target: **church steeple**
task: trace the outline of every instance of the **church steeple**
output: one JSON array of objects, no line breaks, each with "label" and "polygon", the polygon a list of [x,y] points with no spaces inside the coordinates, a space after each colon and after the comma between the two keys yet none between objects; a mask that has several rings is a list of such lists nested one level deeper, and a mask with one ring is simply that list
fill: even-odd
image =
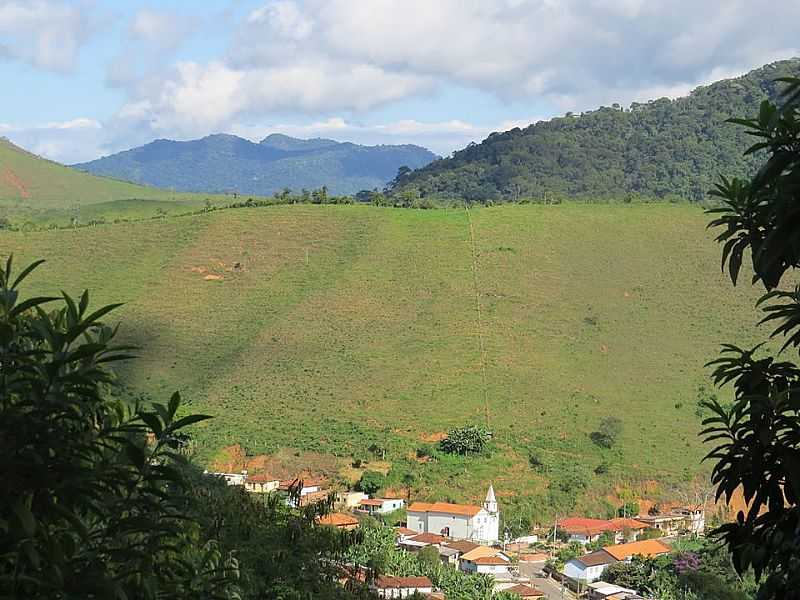
[{"label": "church steeple", "polygon": [[494,490],[492,484],[490,484],[483,506],[490,514],[495,514],[498,512],[498,508]]}]

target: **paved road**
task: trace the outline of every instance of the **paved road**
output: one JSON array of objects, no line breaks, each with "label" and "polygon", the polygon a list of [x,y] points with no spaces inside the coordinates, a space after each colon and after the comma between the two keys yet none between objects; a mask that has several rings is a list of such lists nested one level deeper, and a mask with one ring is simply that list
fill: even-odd
[{"label": "paved road", "polygon": [[567,599],[571,600],[576,597],[566,588],[564,588],[562,596],[562,589],[559,583],[551,579],[538,577],[534,577],[531,581],[537,588],[544,592],[548,600],[558,600]]}]

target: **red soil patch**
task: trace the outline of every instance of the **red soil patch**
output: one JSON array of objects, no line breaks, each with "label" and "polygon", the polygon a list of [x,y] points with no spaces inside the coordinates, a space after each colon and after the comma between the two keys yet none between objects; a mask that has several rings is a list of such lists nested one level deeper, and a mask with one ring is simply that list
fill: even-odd
[{"label": "red soil patch", "polygon": [[20,197],[24,199],[29,199],[31,195],[27,187],[21,179],[10,169],[7,168],[2,171],[2,182],[16,189]]}]

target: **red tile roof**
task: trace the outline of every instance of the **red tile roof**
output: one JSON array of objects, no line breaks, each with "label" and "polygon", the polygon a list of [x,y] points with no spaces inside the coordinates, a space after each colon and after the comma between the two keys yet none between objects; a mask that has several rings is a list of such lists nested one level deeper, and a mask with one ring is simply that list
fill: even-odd
[{"label": "red tile roof", "polygon": [[363,499],[365,500],[361,500],[360,505],[375,506],[382,506],[384,501],[385,500],[379,499]]},{"label": "red tile roof", "polygon": [[521,584],[519,584],[507,589],[501,590],[507,593],[515,594],[523,598],[543,597],[545,593],[534,587]]},{"label": "red tile roof", "polygon": [[412,577],[379,576],[374,586],[379,589],[387,589],[398,588],[409,589],[432,588],[433,586],[431,580],[425,576]]},{"label": "red tile roof", "polygon": [[616,531],[621,531],[626,528],[633,530],[637,530],[644,529],[648,527],[646,524],[634,519],[630,518],[615,518],[610,521],[616,529],[617,527]]},{"label": "red tile roof", "polygon": [[443,536],[437,534],[431,533],[422,533],[409,538],[411,541],[429,544],[439,544],[443,542],[447,539]]},{"label": "red tile roof", "polygon": [[405,527],[396,527],[395,529],[395,533],[399,535],[408,536],[413,536],[418,534],[419,532],[416,531]]}]

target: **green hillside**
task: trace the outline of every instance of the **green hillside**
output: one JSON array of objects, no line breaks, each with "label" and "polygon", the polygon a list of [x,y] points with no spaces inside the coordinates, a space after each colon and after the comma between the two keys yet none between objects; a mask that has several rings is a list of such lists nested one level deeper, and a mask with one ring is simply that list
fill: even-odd
[{"label": "green hillside", "polygon": [[[419,493],[473,499],[491,479],[501,494],[537,491],[564,468],[578,469],[594,487],[622,478],[677,480],[699,470],[698,418],[695,414],[698,386],[708,383],[703,367],[723,341],[751,342],[754,333],[739,326],[754,319],[754,293],[744,285],[734,293],[719,269],[719,249],[705,230],[707,216],[689,205],[564,205],[554,206],[509,206],[471,210],[398,210],[361,206],[295,206],[217,211],[200,215],[67,230],[0,233],[0,253],[15,252],[18,264],[41,256],[48,260],[28,292],[91,289],[94,303],[125,301],[123,336],[144,347],[136,369],[123,373],[128,382],[161,398],[179,388],[193,410],[218,416],[195,433],[201,458],[207,459],[224,446],[240,442],[253,455],[288,448],[349,457],[368,457],[370,444],[384,445],[397,473],[417,473]],[[484,423],[487,411],[495,438],[492,456],[469,459],[416,460],[413,453],[443,430],[468,423]],[[588,436],[607,415],[622,419],[624,427],[618,446],[608,451],[594,446]],[[554,467],[545,475],[529,468],[531,451]],[[601,461],[611,465],[608,475],[592,474]]]},{"label": "green hillside", "polygon": [[800,58],[770,64],[738,78],[720,81],[694,90],[688,97],[671,100],[664,98],[632,105],[626,109],[615,105],[576,115],[572,114],[501,133],[493,133],[481,144],[475,144],[403,177],[396,184],[396,192],[425,197],[461,198],[474,202],[571,198],[681,198],[695,201],[703,199],[720,173],[745,173],[754,169],[759,157],[742,157],[742,149],[753,143],[742,128],[725,123],[726,119],[757,114],[760,102],[767,97],[774,99],[777,93],[775,78],[800,74]]},{"label": "green hillside", "polygon": [[169,197],[169,192],[116,180],[86,174],[34,155],[16,146],[4,138],[0,138],[0,206],[15,208],[46,209],[59,208],[67,208],[122,199],[138,198],[165,199]]}]

